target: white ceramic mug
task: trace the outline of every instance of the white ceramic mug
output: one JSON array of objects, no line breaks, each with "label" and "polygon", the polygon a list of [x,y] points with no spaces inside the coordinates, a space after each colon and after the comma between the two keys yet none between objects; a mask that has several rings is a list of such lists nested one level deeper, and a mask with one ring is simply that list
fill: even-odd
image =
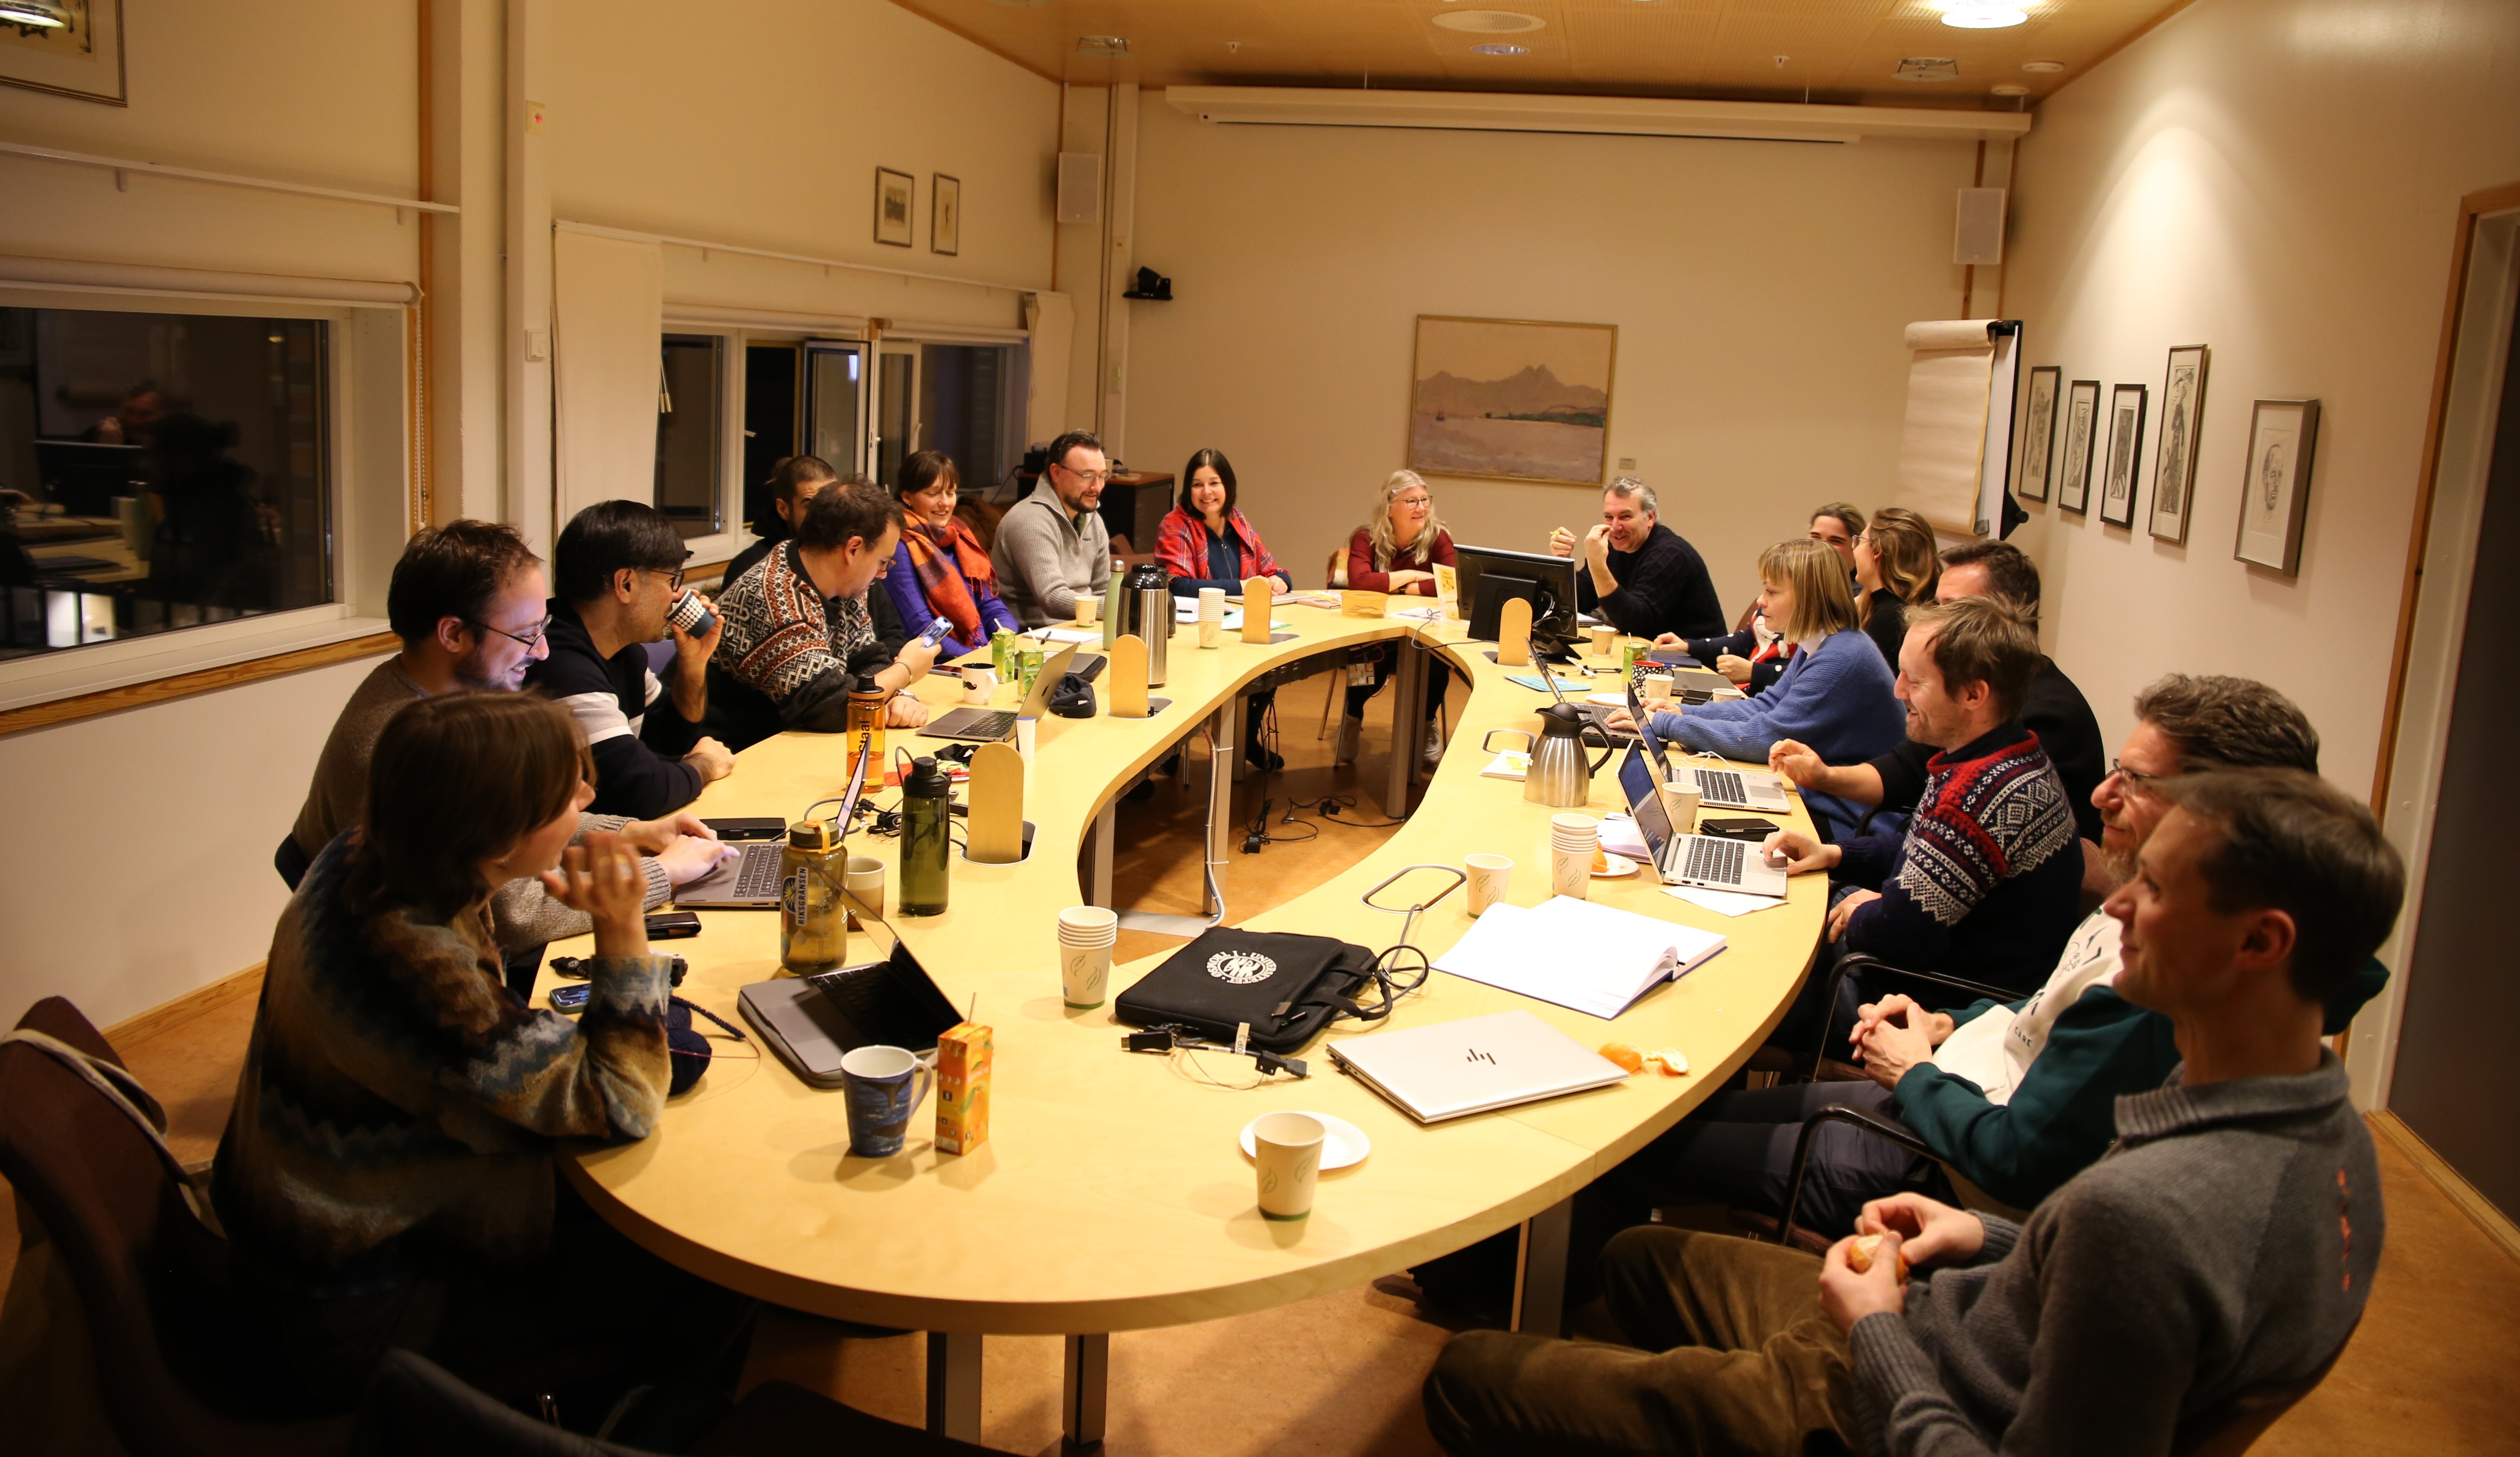
[{"label": "white ceramic mug", "polygon": [[1504,900],[1507,893],[1513,863],[1508,856],[1476,852],[1465,857],[1469,913],[1474,917],[1482,914],[1490,907]]},{"label": "white ceramic mug", "polygon": [[1108,975],[1117,932],[1117,912],[1103,907],[1083,906],[1064,909],[1059,916],[1058,933],[1063,1002],[1072,1009],[1088,1009],[1102,1005],[1106,996]]},{"label": "white ceramic mug", "polygon": [[1253,1133],[1259,1208],[1265,1219],[1293,1220],[1307,1217],[1314,1204],[1327,1130],[1320,1120],[1306,1114],[1277,1111],[1263,1116],[1253,1123]]},{"label": "white ceramic mug", "polygon": [[967,666],[962,671],[965,703],[970,705],[985,705],[992,699],[999,685],[997,675],[992,666]]},{"label": "white ceramic mug", "polygon": [[854,907],[859,904],[878,917],[883,915],[886,889],[885,862],[874,856],[851,855],[846,858],[843,871],[843,887],[848,906],[846,923],[849,930],[864,930],[859,913]]}]

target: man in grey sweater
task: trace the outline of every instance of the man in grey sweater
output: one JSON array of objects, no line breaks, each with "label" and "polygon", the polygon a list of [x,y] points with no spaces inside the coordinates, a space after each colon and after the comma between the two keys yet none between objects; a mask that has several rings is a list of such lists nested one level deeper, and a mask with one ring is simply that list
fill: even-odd
[{"label": "man in grey sweater", "polygon": [[1097,511],[1102,490],[1109,478],[1107,459],[1097,435],[1075,430],[1059,435],[1049,447],[1048,491],[1038,487],[1007,511],[999,524],[990,556],[1003,600],[1028,629],[1073,620],[1078,596],[1099,596],[1106,584],[1111,559],[1109,531]]},{"label": "man in grey sweater", "polygon": [[[1608,1307],[1631,1345],[1575,1343],[1477,1331],[1452,1341],[1424,1389],[1426,1415],[1437,1438],[1452,1453],[1803,1452],[1808,1441],[1884,1453],[2162,1454],[2184,1424],[2256,1388],[2304,1380],[2340,1348],[2362,1313],[2385,1229],[2370,1136],[2350,1105],[2344,1068],[2319,1040],[2323,1000],[2385,939],[2403,898],[2403,867],[2366,810],[2316,777],[2294,770],[2238,770],[2163,783],[2174,803],[2106,908],[2123,926],[2118,993],[2172,1020],[2184,1062],[2163,1088],[2119,1099],[2117,1145],[2017,1225],[1909,1194],[1874,1202],[1822,1261],[1777,1247],[1649,1225],[1621,1234],[1601,1261]],[[1853,1265],[1863,1236],[1879,1236],[1862,1274]]]}]

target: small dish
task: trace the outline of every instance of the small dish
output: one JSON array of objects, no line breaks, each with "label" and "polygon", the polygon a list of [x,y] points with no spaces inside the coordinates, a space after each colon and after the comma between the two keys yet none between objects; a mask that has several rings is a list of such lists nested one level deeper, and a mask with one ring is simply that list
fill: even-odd
[{"label": "small dish", "polygon": [[1594,878],[1618,878],[1632,875],[1639,867],[1639,862],[1626,856],[1605,850],[1601,852],[1604,868],[1595,869],[1591,873]]},{"label": "small dish", "polygon": [[[1321,1121],[1326,1131],[1321,1169],[1327,1171],[1347,1167],[1362,1161],[1371,1153],[1371,1144],[1366,1134],[1354,1124],[1338,1116],[1314,1111],[1296,1110]],[[1238,1146],[1246,1157],[1256,1158],[1254,1131],[1257,1117],[1239,1132]]]}]

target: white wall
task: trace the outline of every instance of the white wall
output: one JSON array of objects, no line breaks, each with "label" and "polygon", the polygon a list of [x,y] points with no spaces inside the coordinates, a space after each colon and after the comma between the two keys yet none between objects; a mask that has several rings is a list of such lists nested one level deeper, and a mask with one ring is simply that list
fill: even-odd
[{"label": "white wall", "polygon": [[[2502,0],[2417,0],[2350,5],[2331,0],[2202,0],[2045,103],[2020,152],[2005,311],[2026,320],[2026,366],[2059,363],[2068,377],[2149,385],[2156,414],[2168,348],[2201,342],[2213,347],[2190,533],[2184,549],[2153,540],[2142,527],[2153,499],[2151,427],[2134,531],[2036,504],[2016,538],[2043,564],[2054,655],[2083,687],[2112,743],[2131,726],[2135,691],[2169,669],[2257,676],[2299,701],[2323,735],[2325,774],[2360,797],[2371,789],[2459,198],[2520,179],[2520,9]],[[2318,397],[2324,411],[2298,580],[2232,560],[2241,469],[2253,399]]]},{"label": "white wall", "polygon": [[[1245,510],[1301,584],[1319,585],[1325,557],[1361,522],[1383,477],[1404,463],[1416,314],[1447,314],[1619,325],[1608,456],[1629,457],[1661,496],[1664,520],[1700,549],[1730,609],[1754,596],[1756,552],[1806,529],[1809,508],[1839,497],[1868,506],[1888,500],[1900,440],[1909,361],[1901,332],[1909,321],[1957,316],[1962,279],[1949,260],[1954,190],[1970,182],[1974,144],[1866,140],[1856,146],[1203,124],[1148,94],[1142,107],[1135,258],[1173,278],[1177,302],[1131,304],[1130,464],[1176,473],[1192,449],[1215,445],[1235,460]],[[1438,512],[1458,540],[1538,549],[1551,526],[1598,521],[1597,488],[1446,478],[1434,481]]]}]

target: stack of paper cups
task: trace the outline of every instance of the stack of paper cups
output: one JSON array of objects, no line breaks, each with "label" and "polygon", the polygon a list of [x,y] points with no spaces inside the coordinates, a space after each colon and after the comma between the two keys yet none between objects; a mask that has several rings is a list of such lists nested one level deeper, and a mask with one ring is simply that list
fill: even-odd
[{"label": "stack of paper cups", "polygon": [[1197,600],[1197,615],[1199,645],[1203,650],[1221,647],[1223,632],[1222,625],[1225,609],[1225,591],[1221,588],[1201,588]]},{"label": "stack of paper cups", "polygon": [[1580,899],[1586,898],[1598,838],[1598,822],[1594,817],[1578,813],[1559,813],[1551,818],[1552,853],[1552,889],[1554,894]]},{"label": "stack of paper cups", "polygon": [[1117,911],[1102,907],[1079,906],[1060,911],[1058,930],[1063,1000],[1069,1008],[1086,1009],[1101,1006],[1105,999],[1106,984],[1117,929]]}]

